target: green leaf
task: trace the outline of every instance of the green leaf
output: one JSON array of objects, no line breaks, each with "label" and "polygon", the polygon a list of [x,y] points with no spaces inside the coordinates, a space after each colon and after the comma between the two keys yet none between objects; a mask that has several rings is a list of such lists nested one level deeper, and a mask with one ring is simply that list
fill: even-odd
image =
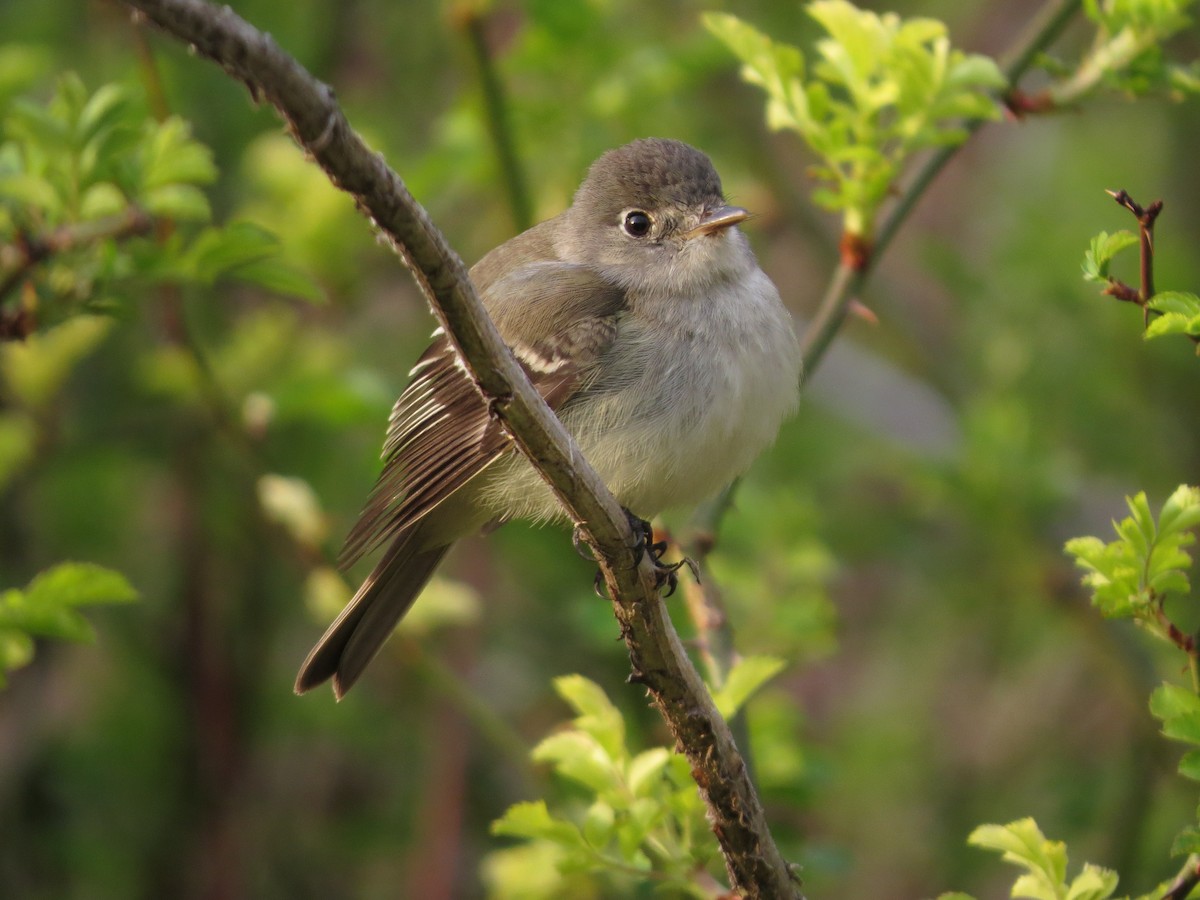
[{"label": "green leaf", "polygon": [[544,801],[540,801],[518,803],[508,808],[502,817],[491,824],[492,834],[520,837],[544,839],[569,848],[585,849],[587,844],[579,829],[571,823],[551,816]]},{"label": "green leaf", "polygon": [[91,563],[62,563],[38,575],[25,591],[30,602],[79,606],[103,604],[130,603],[138,599],[138,593],[122,574]]},{"label": "green leaf", "polygon": [[1111,896],[1118,886],[1119,878],[1116,872],[1086,862],[1081,872],[1072,882],[1066,896],[1066,900],[1105,900]]},{"label": "green leaf", "polygon": [[49,602],[35,602],[27,595],[19,591],[7,591],[0,601],[0,628],[13,629],[32,635],[78,642],[91,642],[95,635],[86,619],[67,605],[53,600]]},{"label": "green leaf", "polygon": [[1200,527],[1200,487],[1185,485],[1179,486],[1165,502],[1159,517],[1158,528],[1160,535],[1169,536],[1181,531]]},{"label": "green leaf", "polygon": [[548,736],[533,749],[532,756],[535,761],[551,763],[558,774],[584,785],[599,794],[615,790],[619,784],[618,773],[614,765],[614,759],[593,735],[580,731],[570,731]]},{"label": "green leaf", "polygon": [[1170,853],[1172,857],[1181,856],[1187,856],[1200,852],[1200,828],[1194,825],[1186,827],[1177,834],[1172,844]]},{"label": "green leaf", "polygon": [[1154,296],[1148,304],[1149,308],[1161,314],[1147,325],[1143,335],[1146,339],[1175,334],[1191,336],[1200,336],[1200,298],[1193,294],[1180,292],[1162,292]]},{"label": "green leaf", "polygon": [[986,825],[976,828],[967,840],[972,845],[1001,852],[1005,861],[1024,867],[1030,873],[1018,880],[1017,884],[1023,893],[1019,894],[1017,885],[1013,890],[1013,896],[1026,896],[1040,900],[1059,900],[1057,887],[1064,884],[1067,861],[1065,846],[1060,842],[1047,840],[1031,817],[1003,825]]},{"label": "green leaf", "polygon": [[1127,230],[1122,230],[1111,234],[1103,231],[1091,239],[1090,248],[1086,251],[1082,266],[1085,280],[1107,284],[1109,279],[1109,270],[1112,259],[1122,250],[1139,242],[1138,236]]},{"label": "green leaf", "polygon": [[604,848],[609,842],[613,833],[616,817],[612,806],[601,800],[596,800],[588,809],[585,815],[582,830],[582,834],[589,844],[596,848]]},{"label": "green leaf", "polygon": [[631,792],[636,796],[643,796],[651,792],[657,781],[661,779],[671,754],[665,747],[655,747],[637,754],[630,762],[626,769],[625,780]]},{"label": "green leaf", "polygon": [[281,295],[298,297],[315,303],[323,301],[325,297],[323,290],[307,273],[291,265],[279,258],[264,258],[238,267],[230,272],[231,276],[243,282],[252,283]]},{"label": "green leaf", "polygon": [[[38,575],[24,591],[10,589],[0,595],[0,630],[74,641],[89,641],[93,639],[93,631],[87,621],[76,611],[75,607],[104,603],[125,603],[136,599],[136,593],[121,574],[91,564],[77,563],[63,563]],[[19,655],[23,655],[23,642],[18,641],[13,645]]]},{"label": "green leaf", "polygon": [[1000,89],[1006,81],[993,61],[951,49],[943,23],[925,18],[902,20],[896,15],[861,10],[846,0],[815,0],[805,8],[829,35],[816,43],[816,62],[807,74],[800,50],[774,41],[732,15],[706,14],[705,27],[725,42],[741,62],[743,79],[761,88],[767,96],[766,120],[772,129],[792,129],[802,136],[822,161],[812,169],[819,182],[813,197],[820,206],[843,212],[843,230],[849,234],[869,236],[881,205],[887,199],[909,156],[926,147],[955,145],[968,135],[962,120],[999,118],[999,106],[989,92]]},{"label": "green leaf", "polygon": [[1151,696],[1150,707],[1152,714],[1163,722],[1162,733],[1168,738],[1200,745],[1200,697],[1180,687],[1168,684],[1160,686]]},{"label": "green leaf", "polygon": [[[0,687],[4,687],[7,683],[4,673],[26,666],[32,659],[34,654],[34,642],[28,634],[21,630],[0,626]],[[0,609],[5,605],[6,593],[0,593]]]},{"label": "green leaf", "polygon": [[556,678],[553,683],[556,691],[578,714],[574,724],[583,731],[588,733],[606,752],[609,760],[619,760],[625,758],[625,726],[623,717],[600,687],[594,682],[580,675],[569,675]]},{"label": "green leaf", "polygon": [[144,149],[143,170],[143,187],[148,190],[176,185],[208,184],[216,180],[218,174],[209,149],[191,138],[190,125],[180,118],[173,116],[162,122],[152,126]]},{"label": "green leaf", "polygon": [[127,88],[116,84],[108,84],[102,86],[88,99],[80,115],[77,127],[81,144],[90,139],[103,130],[111,128],[121,119],[133,99]]},{"label": "green leaf", "polygon": [[1196,781],[1200,781],[1200,750],[1193,750],[1185,753],[1181,759],[1178,768],[1179,773],[1185,777]]},{"label": "green leaf", "polygon": [[118,215],[126,210],[128,206],[128,200],[120,189],[110,182],[101,182],[92,185],[85,190],[80,202],[79,215],[81,219],[86,221],[101,219],[108,216]]},{"label": "green leaf", "polygon": [[723,686],[713,693],[714,702],[722,716],[728,719],[733,716],[756,691],[781,671],[786,665],[785,660],[766,656],[751,656],[739,660],[729,672]]},{"label": "green leaf", "polygon": [[207,198],[204,193],[194,186],[185,184],[168,184],[145,191],[140,198],[140,203],[148,212],[154,215],[179,221],[196,222],[205,222],[211,218],[211,211]]},{"label": "green leaf", "polygon": [[57,221],[64,204],[58,190],[47,178],[27,173],[0,175],[0,201],[9,200],[26,216],[33,210],[39,211],[43,217],[52,221]]}]

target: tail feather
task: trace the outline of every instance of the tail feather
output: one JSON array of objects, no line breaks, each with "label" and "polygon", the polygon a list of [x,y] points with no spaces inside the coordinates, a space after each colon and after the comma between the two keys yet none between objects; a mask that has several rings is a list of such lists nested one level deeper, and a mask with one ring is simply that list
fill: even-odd
[{"label": "tail feather", "polygon": [[423,547],[418,528],[413,528],[397,537],[347,606],[330,626],[302,665],[295,684],[296,693],[301,694],[332,678],[335,696],[340,700],[357,681],[417,597],[450,546]]}]

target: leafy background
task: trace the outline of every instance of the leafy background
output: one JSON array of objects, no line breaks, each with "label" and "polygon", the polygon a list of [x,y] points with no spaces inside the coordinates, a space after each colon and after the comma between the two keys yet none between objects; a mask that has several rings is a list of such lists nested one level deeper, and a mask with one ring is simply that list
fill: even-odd
[{"label": "leafy background", "polygon": [[[480,897],[505,861],[487,827],[512,803],[548,792],[570,803],[573,789],[528,762],[527,750],[570,716],[550,680],[576,671],[599,683],[626,714],[631,744],[662,744],[661,726],[631,686],[608,607],[590,594],[591,573],[558,530],[514,527],[462,546],[409,628],[346,701],[290,694],[294,670],[346,588],[328,567],[372,481],[386,413],[432,325],[404,270],[240,86],[166,41],[152,40],[154,77],[124,8],[108,2],[9,0],[0,8],[0,99],[51,96],[58,73],[76,71],[91,91],[110,81],[163,92],[166,108],[190,121],[221,172],[208,193],[218,221],[249,220],[280,235],[285,259],[319,283],[324,302],[304,302],[233,281],[114,297],[115,319],[78,319],[0,354],[0,588],[19,588],[64,559],[104,565],[125,574],[142,601],[90,612],[95,645],[42,644],[0,698],[0,896],[22,897]],[[786,856],[802,861],[809,895],[913,898],[961,887],[982,896],[1007,894],[1008,873],[965,841],[977,823],[1032,816],[1079,857],[1118,869],[1128,890],[1168,877],[1170,838],[1195,809],[1145,703],[1150,687],[1179,673],[1171,652],[1123,625],[1099,622],[1060,547],[1072,535],[1107,533],[1126,496],[1144,488],[1155,506],[1200,469],[1197,363],[1186,340],[1140,341],[1140,316],[1083,284],[1078,260],[1094,232],[1132,226],[1104,188],[1167,201],[1156,235],[1158,287],[1196,290],[1199,107],[1107,96],[1078,113],[988,125],[937,182],[861,297],[881,323],[852,322],[807,386],[803,408],[743,485],[712,564],[732,611],[741,650],[785,657],[790,666],[748,709],[755,768]],[[507,93],[512,132],[534,220],[561,210],[589,162],[605,149],[644,134],[680,137],[710,152],[733,199],[758,213],[748,233],[800,323],[812,312],[836,259],[837,221],[809,203],[808,157],[794,138],[766,132],[762,100],[699,20],[715,3],[607,0],[411,3],[241,0],[235,7],[334,87],[357,127],[385,154],[469,262],[523,224],[490,138],[472,34],[480,34]],[[957,47],[996,56],[1014,41],[1039,4],[926,1],[885,7],[946,20]],[[732,10],[779,39],[807,46],[816,28],[795,3],[760,0]],[[1185,56],[1197,56],[1195,28],[1179,40]]]}]

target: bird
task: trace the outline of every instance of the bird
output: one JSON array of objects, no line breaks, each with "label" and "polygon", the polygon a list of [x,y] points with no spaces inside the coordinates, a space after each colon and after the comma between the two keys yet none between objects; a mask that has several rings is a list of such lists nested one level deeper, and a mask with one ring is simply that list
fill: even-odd
[{"label": "bird", "polygon": [[[475,264],[468,273],[498,331],[540,393],[621,505],[641,518],[701,503],[746,471],[798,406],[801,356],[790,315],[739,227],[751,213],[728,202],[709,156],[678,139],[643,138],[608,151],[593,162],[567,210],[498,245]],[[517,450],[475,385],[446,335],[438,328],[428,349],[418,358],[388,420],[381,474],[345,544],[340,561],[345,567],[383,548],[372,571],[303,662],[294,687],[299,695],[331,679],[338,700],[357,682],[457,539],[516,519],[564,521],[565,511],[533,467]]]}]

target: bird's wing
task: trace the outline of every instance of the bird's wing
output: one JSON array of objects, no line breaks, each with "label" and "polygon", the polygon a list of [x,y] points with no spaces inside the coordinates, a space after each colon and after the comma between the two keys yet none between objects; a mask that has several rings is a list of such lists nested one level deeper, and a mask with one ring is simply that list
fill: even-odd
[{"label": "bird's wing", "polygon": [[[384,450],[384,469],[342,551],[342,563],[346,566],[416,523],[505,452],[510,440],[499,421],[493,416],[448,339],[440,333],[411,370],[411,381],[392,409]],[[616,335],[617,316],[624,305],[624,293],[584,267],[553,261],[536,261],[490,283],[483,298],[502,335],[547,403],[556,411],[587,382]]]}]

